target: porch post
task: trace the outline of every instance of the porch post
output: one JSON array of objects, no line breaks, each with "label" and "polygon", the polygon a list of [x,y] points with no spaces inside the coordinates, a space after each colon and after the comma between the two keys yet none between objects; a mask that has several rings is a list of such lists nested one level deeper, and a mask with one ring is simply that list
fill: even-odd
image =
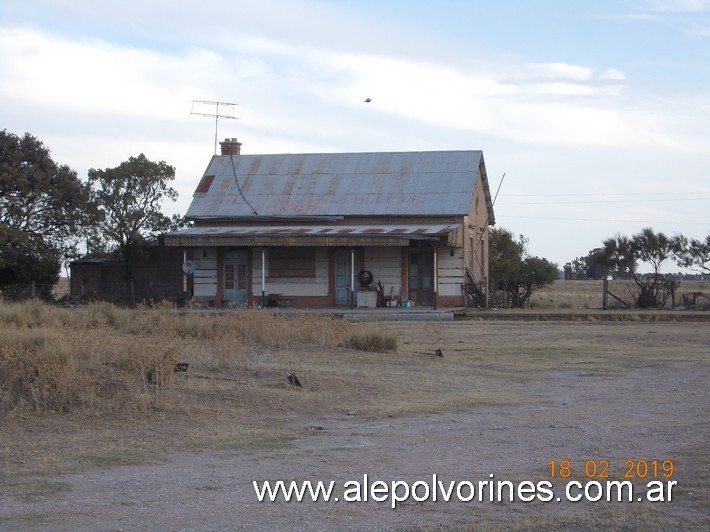
[{"label": "porch post", "polygon": [[261,253],[261,275],[262,293],[261,306],[263,309],[266,305],[265,294],[265,248],[262,248]]},{"label": "porch post", "polygon": [[224,269],[223,247],[216,247],[217,263],[217,289],[215,299],[215,306],[221,306],[224,295],[224,278],[225,274]]},{"label": "porch post", "polygon": [[[188,298],[188,293],[187,295],[188,289],[188,274],[183,269],[183,292],[187,301]],[[187,261],[187,254],[186,250],[183,250],[183,266]]]},{"label": "porch post", "polygon": [[355,259],[355,252],[354,247],[351,251],[351,278],[350,289],[351,287],[350,294],[350,307],[353,308],[355,307],[354,285],[354,281],[355,275],[354,277]]},{"label": "porch post", "polygon": [[433,247],[433,292],[433,309],[436,310],[437,308],[438,283],[438,244]]}]

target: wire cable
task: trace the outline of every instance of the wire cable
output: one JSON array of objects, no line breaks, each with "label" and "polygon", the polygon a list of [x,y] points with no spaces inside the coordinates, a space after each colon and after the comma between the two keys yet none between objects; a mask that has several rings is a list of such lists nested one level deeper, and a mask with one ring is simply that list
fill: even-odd
[{"label": "wire cable", "polygon": [[237,177],[236,169],[234,161],[234,155],[230,153],[230,158],[233,170],[234,177],[239,192],[242,198],[246,203],[252,209],[254,216],[258,216],[257,212],[251,204],[246,198],[243,193]]}]

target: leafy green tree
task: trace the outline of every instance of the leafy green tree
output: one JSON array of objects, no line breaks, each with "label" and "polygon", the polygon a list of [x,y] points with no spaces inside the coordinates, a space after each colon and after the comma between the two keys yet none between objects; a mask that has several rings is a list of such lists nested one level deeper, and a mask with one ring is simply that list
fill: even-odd
[{"label": "leafy green tree", "polygon": [[510,291],[512,307],[523,307],[528,303],[533,292],[550,284],[558,278],[558,270],[557,265],[544,258],[534,256],[524,258],[521,268],[519,280],[515,289]]},{"label": "leafy green tree", "polygon": [[695,270],[705,275],[710,274],[710,234],[708,234],[704,240],[693,239],[689,239],[681,235],[674,237],[672,244],[673,251],[676,262],[679,266]]},{"label": "leafy green tree", "polygon": [[495,290],[502,292],[504,296],[503,306],[522,307],[526,305],[534,291],[551,283],[557,278],[557,266],[546,259],[527,255],[527,239],[521,235],[517,239],[511,231],[503,228],[495,228],[490,231],[489,252],[489,272],[491,279],[491,287]]},{"label": "leafy green tree", "polygon": [[132,157],[115,168],[89,170],[88,176],[92,191],[92,198],[98,209],[98,216],[89,248],[89,253],[114,254],[125,263],[125,275],[128,304],[135,304],[133,273],[135,258],[139,245],[173,228],[182,221],[178,218],[169,218],[161,212],[161,205],[164,200],[176,201],[177,193],[170,185],[175,176],[175,168],[162,161],[154,163],[141,154],[136,157]]},{"label": "leafy green tree", "polygon": [[563,266],[564,276],[565,280],[580,280],[587,279],[582,260],[582,259],[578,257],[567,263]]},{"label": "leafy green tree", "polygon": [[490,230],[489,239],[489,275],[493,287],[504,290],[508,284],[512,283],[517,274],[520,270],[528,241],[522,235],[516,239],[515,234],[504,228],[494,228]]},{"label": "leafy green tree", "polygon": [[35,282],[46,295],[58,278],[61,262],[75,255],[78,243],[84,224],[90,217],[90,208],[88,188],[69,167],[55,163],[51,158],[49,150],[37,139],[28,133],[21,137],[3,130],[0,134],[0,245],[2,250],[0,260],[0,282],[9,284],[24,285]]},{"label": "leafy green tree", "polygon": [[564,269],[566,280],[603,279],[609,274],[609,265],[606,263],[603,248],[595,248],[589,252],[586,256],[576,258],[572,261],[565,264]]},{"label": "leafy green tree", "polygon": [[[675,254],[673,240],[661,232],[657,233],[650,228],[644,228],[641,232],[630,237],[620,235],[603,241],[605,261],[618,272],[626,273],[633,280],[637,287],[637,292],[634,297],[636,306],[643,308],[663,307],[671,294],[677,287],[677,283],[673,283],[671,279],[667,279],[661,272],[662,264]],[[649,274],[643,274],[638,271],[639,261],[650,265],[653,271]]]}]

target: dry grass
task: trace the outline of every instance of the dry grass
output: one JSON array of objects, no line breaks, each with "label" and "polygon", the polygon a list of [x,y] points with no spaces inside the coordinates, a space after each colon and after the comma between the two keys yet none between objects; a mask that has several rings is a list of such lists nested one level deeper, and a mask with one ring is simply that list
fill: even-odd
[{"label": "dry grass", "polygon": [[[304,411],[324,411],[330,407],[350,410],[351,404],[339,391],[359,380],[368,380],[354,359],[359,351],[343,348],[346,338],[379,338],[387,348],[396,347],[396,339],[374,324],[355,324],[326,315],[284,314],[250,310],[221,313],[177,313],[171,306],[127,310],[103,302],[76,309],[55,308],[35,301],[11,304],[0,302],[0,414],[5,430],[0,440],[8,473],[16,474],[68,471],[99,464],[140,463],[155,458],[157,448],[195,448],[215,446],[273,446],[293,436],[292,432],[264,421],[251,422],[255,415],[280,415],[294,408]],[[307,386],[302,390],[289,386],[285,376],[295,371]],[[176,363],[188,364],[188,372],[175,373]],[[373,384],[357,384],[364,392],[378,390]]]},{"label": "dry grass", "polygon": [[347,337],[344,345],[348,348],[364,351],[375,352],[392,352],[397,350],[398,346],[398,342],[396,336],[382,329],[372,329],[367,331],[355,332]]},{"label": "dry grass", "polygon": [[[597,309],[602,308],[603,280],[563,281],[558,280],[546,287],[535,292],[530,301],[531,307],[541,309]],[[631,281],[609,281],[609,291],[628,301],[632,300],[631,294],[635,292],[635,284]],[[708,294],[710,287],[710,283],[699,281],[682,281],[677,294],[677,300],[679,304],[681,294],[686,294],[694,292],[701,292]],[[610,296],[609,301],[610,306],[616,306],[615,302]]]},{"label": "dry grass", "polygon": [[[0,442],[3,483],[33,492],[22,480],[34,475],[76,471],[90,467],[146,463],[168,450],[215,448],[257,448],[284,445],[304,427],[289,425],[289,419],[355,415],[374,418],[461,409],[484,405],[535,404],[544,401],[525,389],[539,372],[568,367],[611,373],[650,363],[692,368],[708,359],[706,328],[690,323],[645,323],[433,322],[353,323],[322,315],[282,314],[256,310],[223,313],[177,313],[171,308],[127,310],[100,303],[80,309],[59,309],[32,302],[10,305],[0,303],[0,420],[3,426]],[[345,348],[347,338],[377,334],[397,341],[397,351],[377,352]],[[305,387],[290,387],[286,377],[295,371]],[[189,363],[188,372],[172,373],[174,362]],[[148,379],[149,369],[158,371],[156,379]],[[441,348],[443,358],[434,355]]]}]

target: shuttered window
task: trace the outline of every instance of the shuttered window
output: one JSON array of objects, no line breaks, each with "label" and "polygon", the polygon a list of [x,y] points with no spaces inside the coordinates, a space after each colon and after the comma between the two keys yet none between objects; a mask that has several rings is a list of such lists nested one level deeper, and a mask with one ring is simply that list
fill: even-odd
[{"label": "shuttered window", "polygon": [[316,248],[270,248],[268,251],[268,278],[272,279],[297,278],[316,278]]}]

